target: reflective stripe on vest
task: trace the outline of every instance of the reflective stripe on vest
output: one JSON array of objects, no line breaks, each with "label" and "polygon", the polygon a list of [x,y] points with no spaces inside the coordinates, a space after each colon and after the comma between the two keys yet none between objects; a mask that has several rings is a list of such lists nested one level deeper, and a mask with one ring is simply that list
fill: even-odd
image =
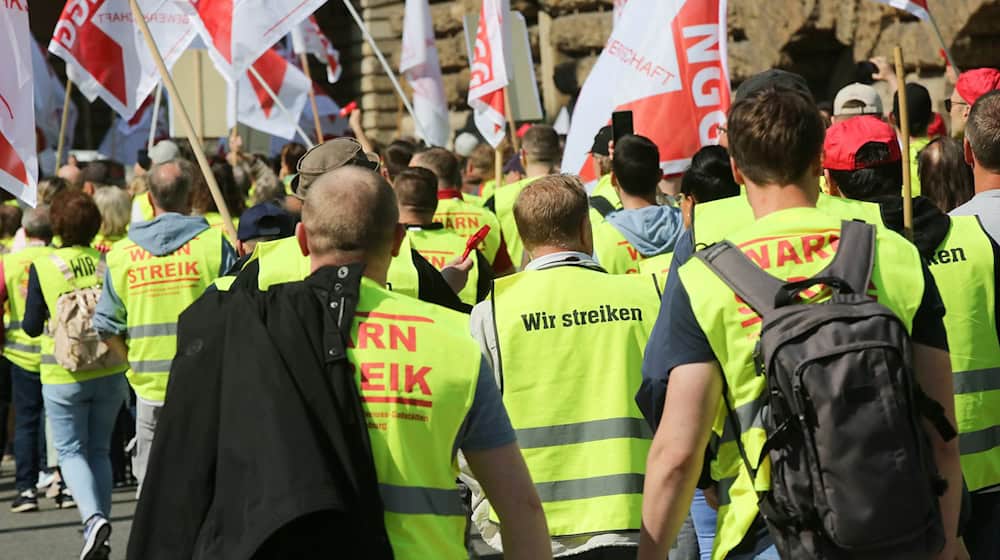
[{"label": "reflective stripe on vest", "polygon": [[473,203],[460,199],[452,198],[438,201],[438,207],[433,218],[434,222],[441,223],[447,228],[455,232],[467,240],[483,226],[490,225],[490,230],[486,238],[479,248],[490,263],[494,263],[501,243],[501,230],[499,222],[495,215],[489,210]]},{"label": "reflective stripe on vest", "polygon": [[[700,250],[728,237],[730,233],[736,232],[755,222],[754,215],[747,198],[745,188],[741,187],[740,195],[721,199],[706,203],[696,204],[694,208],[692,226],[695,250]],[[832,217],[849,220],[859,219],[878,226],[884,226],[880,208],[877,204],[841,198],[820,193],[817,203],[817,209]]]},{"label": "reflective stripe on vest", "polygon": [[21,322],[26,306],[27,288],[29,272],[32,261],[41,256],[50,254],[53,248],[45,246],[29,246],[19,251],[2,256],[4,276],[8,305],[4,316],[6,325],[3,356],[25,371],[38,372],[40,368],[41,350],[41,337],[29,337],[22,329]]},{"label": "reflective stripe on vest", "polygon": [[[445,229],[429,229],[409,228],[406,234],[410,247],[414,249],[437,269],[441,270],[446,264],[455,260],[461,256],[466,246],[467,239],[451,230]],[[458,295],[462,302],[472,305],[477,303],[479,271],[479,262],[473,253],[472,257],[473,267],[469,272],[466,284]],[[409,255],[400,251],[400,256],[396,258],[405,260]]]},{"label": "reflective stripe on vest", "polygon": [[[78,247],[59,248],[48,254],[35,258],[34,264],[50,318],[47,334],[58,320],[57,305],[59,296],[77,289],[101,285],[104,279],[96,277],[101,255],[94,247]],[[42,384],[64,384],[81,382],[122,372],[124,368],[118,367],[80,372],[71,372],[60,366],[54,358],[55,341],[49,334],[41,336],[40,380]],[[61,270],[52,262],[50,255],[55,255],[68,265],[75,275],[73,281],[68,281]]]},{"label": "reflective stripe on vest", "polygon": [[[767,436],[762,421],[766,400],[766,379],[756,373],[752,357],[761,324],[756,314],[738,300],[732,290],[696,257],[680,268],[679,277],[690,299],[693,313],[721,366],[727,382],[729,400],[740,422],[740,440],[751,462],[758,458]],[[835,255],[841,220],[821,210],[801,208],[774,212],[728,238],[760,266],[777,278],[810,277],[826,266]],[[757,481],[752,481],[742,462],[731,425],[721,407],[713,423],[713,432],[719,440],[710,468],[712,479],[721,481],[719,519],[713,559],[721,560],[742,540],[758,513],[758,492],[770,488],[770,462],[766,457],[759,466]],[[879,302],[892,309],[909,330],[924,290],[920,258],[915,248],[898,235],[879,227],[876,245],[876,262],[872,278]],[[824,290],[814,296],[814,302],[829,298],[829,292]]]},{"label": "reflective stripe on vest", "polygon": [[633,399],[640,384],[643,351],[658,312],[659,300],[651,281],[641,276],[612,275],[575,266],[561,266],[543,270],[529,270],[494,281],[493,307],[502,372],[503,397],[525,459],[542,501],[551,535],[562,536],[640,529],[642,480],[651,434]]},{"label": "reflective stripe on vest", "polygon": [[373,459],[385,509],[384,517],[388,536],[397,560],[464,559],[468,557],[464,544],[467,520],[455,481],[459,471],[454,453],[455,439],[471,408],[475,393],[481,358],[479,347],[467,334],[467,316],[388,291],[366,278],[362,280],[360,296],[347,350],[348,360],[353,364],[369,432]]},{"label": "reflective stripe on vest", "polygon": [[160,402],[164,401],[170,365],[176,350],[176,323],[180,314],[203,293],[208,286],[220,275],[223,237],[219,230],[209,227],[168,255],[156,256],[127,238],[114,244],[107,257],[111,280],[115,291],[127,311],[127,327],[130,369],[127,375],[132,386],[138,396],[149,401]]},{"label": "reflective stripe on vest", "polygon": [[494,196],[496,215],[501,227],[511,261],[517,270],[521,270],[524,257],[524,246],[519,234],[513,212],[514,204],[520,192],[539,177],[529,177],[513,183],[504,185],[495,192]]},{"label": "reflective stripe on vest", "polygon": [[1000,484],[1000,344],[997,337],[995,310],[996,300],[996,258],[991,241],[975,216],[951,218],[951,227],[948,234],[928,261],[930,271],[934,277],[946,310],[944,324],[948,335],[949,351],[954,378],[955,403],[963,474],[970,492]]},{"label": "reflective stripe on vest", "polygon": [[251,260],[257,260],[259,269],[257,284],[259,289],[264,292],[271,286],[284,283],[304,280],[310,273],[310,264],[309,257],[303,256],[296,237],[289,237],[273,241],[258,243],[255,248]]}]

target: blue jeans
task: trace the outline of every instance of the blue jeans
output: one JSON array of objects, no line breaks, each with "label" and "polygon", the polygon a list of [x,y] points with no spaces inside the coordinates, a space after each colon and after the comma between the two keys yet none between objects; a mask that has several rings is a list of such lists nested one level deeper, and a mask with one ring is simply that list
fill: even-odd
[{"label": "blue jeans", "polygon": [[112,484],[110,456],[110,441],[116,416],[127,396],[127,383],[123,374],[115,374],[78,383],[44,385],[42,391],[63,478],[72,492],[83,522],[96,514],[110,516]]},{"label": "blue jeans", "polygon": [[699,548],[699,555],[701,560],[711,560],[712,553],[717,521],[717,512],[709,506],[705,499],[702,489],[696,489],[692,503],[690,513],[694,526]]},{"label": "blue jeans", "polygon": [[44,444],[44,411],[41,385],[38,373],[25,370],[11,362],[12,400],[15,411],[15,431],[13,444],[16,467],[15,476],[15,487],[18,493],[28,489],[34,489],[38,479],[38,474],[43,464]]}]

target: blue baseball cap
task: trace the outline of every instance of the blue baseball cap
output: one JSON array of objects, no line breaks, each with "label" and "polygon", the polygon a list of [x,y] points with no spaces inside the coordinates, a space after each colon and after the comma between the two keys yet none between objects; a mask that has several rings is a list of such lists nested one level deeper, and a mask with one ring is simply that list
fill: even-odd
[{"label": "blue baseball cap", "polygon": [[295,224],[293,217],[286,211],[274,203],[269,202],[256,205],[245,211],[240,218],[237,234],[239,240],[243,242],[264,237],[281,238],[293,235]]}]

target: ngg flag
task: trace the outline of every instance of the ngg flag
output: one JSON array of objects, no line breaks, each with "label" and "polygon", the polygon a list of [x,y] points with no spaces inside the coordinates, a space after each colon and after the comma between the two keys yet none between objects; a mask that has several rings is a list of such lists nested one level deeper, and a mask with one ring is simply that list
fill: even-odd
[{"label": "ngg flag", "polygon": [[[131,119],[160,79],[153,57],[133,19],[128,0],[70,0],[66,4],[56,25],[48,51],[65,60],[67,76],[91,102],[98,96],[125,119]],[[196,36],[190,19],[173,0],[137,0],[166,65],[169,70]]]},{"label": "ngg flag", "polygon": [[505,0],[483,0],[475,38],[475,42],[468,95],[468,104],[474,109],[474,121],[480,133],[489,144],[496,149],[505,137],[505,89],[508,83],[504,54],[504,19],[509,13],[509,3]]},{"label": "ngg flag", "polygon": [[924,20],[930,20],[929,8],[927,0],[874,0],[874,1],[894,7],[898,9],[906,11],[918,18]]},{"label": "ngg flag", "polygon": [[27,8],[18,3],[2,2],[0,6],[0,44],[8,54],[0,74],[0,187],[34,207],[36,200],[38,170],[36,151],[31,49],[36,47],[30,33]]},{"label": "ngg flag", "polygon": [[629,0],[617,25],[583,87],[575,108],[563,160],[562,171],[592,179],[589,150],[599,129],[608,124],[614,111],[633,111],[635,133],[649,138],[659,146],[662,170],[667,174],[685,171],[694,153],[703,146],[718,142],[718,126],[725,122],[730,99],[727,59],[726,0]]}]

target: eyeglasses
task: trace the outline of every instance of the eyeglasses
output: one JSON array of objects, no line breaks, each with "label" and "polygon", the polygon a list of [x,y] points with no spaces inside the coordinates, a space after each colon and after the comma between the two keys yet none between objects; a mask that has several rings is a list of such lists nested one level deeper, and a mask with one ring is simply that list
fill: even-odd
[{"label": "eyeglasses", "polygon": [[963,101],[954,102],[949,98],[944,101],[946,112],[952,112],[952,107],[958,105],[963,105],[968,106],[969,104]]}]

